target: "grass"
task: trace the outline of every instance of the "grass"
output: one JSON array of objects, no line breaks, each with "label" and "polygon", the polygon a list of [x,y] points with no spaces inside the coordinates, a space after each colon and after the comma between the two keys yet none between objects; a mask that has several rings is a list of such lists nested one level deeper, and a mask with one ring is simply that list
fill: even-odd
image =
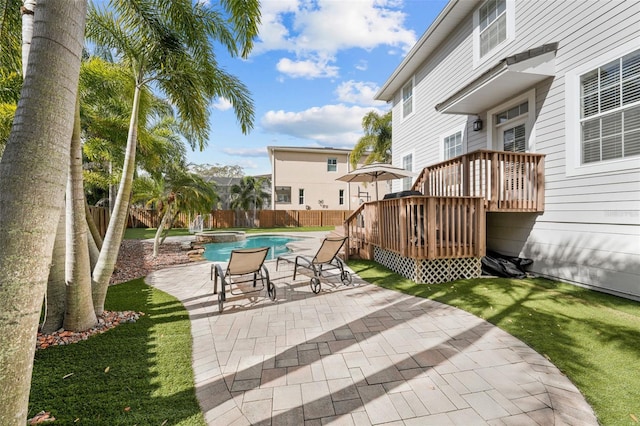
[{"label": "grass", "polygon": [[[219,229],[219,231],[243,231],[251,234],[255,233],[290,232],[302,232],[325,231],[330,231],[335,229],[334,225],[318,227],[285,227],[263,228],[231,228]],[[156,228],[127,228],[125,234],[125,239],[146,239],[155,238]],[[169,236],[178,236],[191,235],[187,228],[172,228],[169,232]]]},{"label": "grass", "polygon": [[204,419],[195,396],[193,373],[191,365],[191,344],[190,323],[187,312],[178,300],[167,294],[144,284],[142,278],[110,287],[105,308],[112,311],[133,310],[146,313],[136,323],[122,324],[107,332],[75,344],[52,347],[36,352],[29,405],[29,418],[42,410],[51,412],[58,424],[121,425],[205,425]]},{"label": "grass", "polygon": [[364,279],[379,286],[434,300],[457,307],[484,319],[520,339],[545,356],[575,383],[594,409],[600,423],[604,425],[637,425],[640,418],[640,303],[541,278],[527,279],[480,278],[435,285],[416,284],[371,261],[354,261],[349,261],[349,266]]}]

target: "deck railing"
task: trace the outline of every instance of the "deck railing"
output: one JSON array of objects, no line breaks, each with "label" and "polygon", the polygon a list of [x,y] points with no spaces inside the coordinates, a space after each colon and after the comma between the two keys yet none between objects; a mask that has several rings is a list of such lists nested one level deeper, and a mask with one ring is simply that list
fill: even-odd
[{"label": "deck railing", "polygon": [[413,196],[365,203],[349,217],[345,223],[345,232],[348,237],[347,256],[356,252],[360,257],[371,258],[374,245],[413,259],[432,259],[480,257],[485,254],[486,239],[485,230],[485,208],[483,199],[478,197],[440,197]]},{"label": "deck railing", "polygon": [[520,153],[497,151],[479,150],[424,168],[412,188],[428,196],[462,196],[483,197],[487,211],[534,212],[544,211],[544,154]]}]

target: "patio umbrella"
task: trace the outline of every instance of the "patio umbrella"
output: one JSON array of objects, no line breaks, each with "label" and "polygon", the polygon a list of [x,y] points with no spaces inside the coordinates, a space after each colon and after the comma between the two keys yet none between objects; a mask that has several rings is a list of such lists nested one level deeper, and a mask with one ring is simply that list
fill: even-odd
[{"label": "patio umbrella", "polygon": [[345,182],[371,182],[375,183],[376,197],[376,202],[378,199],[378,187],[377,182],[416,176],[417,174],[413,172],[396,167],[390,164],[375,162],[354,170],[336,179],[337,180]]}]

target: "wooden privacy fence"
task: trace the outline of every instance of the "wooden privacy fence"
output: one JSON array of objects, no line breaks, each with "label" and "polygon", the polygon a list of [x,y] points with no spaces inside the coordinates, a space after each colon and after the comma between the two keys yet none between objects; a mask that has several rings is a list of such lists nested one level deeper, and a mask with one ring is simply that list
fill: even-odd
[{"label": "wooden privacy fence", "polygon": [[350,211],[342,210],[261,210],[258,215],[259,219],[259,227],[263,228],[278,227],[301,227],[305,226],[309,227],[318,226],[341,226],[351,213]]},{"label": "wooden privacy fence", "polygon": [[[336,210],[305,210],[299,211],[289,210],[285,211],[259,210],[256,214],[256,227],[265,228],[277,227],[328,226],[341,226],[351,213],[350,211]],[[247,219],[252,219],[253,212],[249,212],[229,210],[215,210],[203,216],[203,224],[205,229],[215,229],[239,227],[247,226]],[[161,219],[156,210],[144,209],[132,207],[129,212],[127,227],[134,228],[157,228]],[[108,208],[89,206],[90,212],[102,236],[104,236],[109,222],[110,214]],[[187,213],[180,213],[174,223],[173,227],[187,228],[195,216]]]},{"label": "wooden privacy fence", "polygon": [[110,217],[110,213],[108,208],[102,207],[89,206],[89,211],[92,217],[94,222],[96,225],[101,236],[104,237],[109,223]]}]

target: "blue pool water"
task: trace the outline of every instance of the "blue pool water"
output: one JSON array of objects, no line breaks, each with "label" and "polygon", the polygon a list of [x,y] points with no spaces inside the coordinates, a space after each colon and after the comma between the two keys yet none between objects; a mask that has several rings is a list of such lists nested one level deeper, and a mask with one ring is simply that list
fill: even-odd
[{"label": "blue pool water", "polygon": [[204,258],[210,261],[221,262],[227,262],[230,257],[231,251],[235,249],[264,247],[266,246],[270,247],[268,254],[267,259],[276,259],[278,256],[289,253],[289,251],[286,246],[287,243],[300,240],[300,238],[270,235],[271,236],[251,236],[242,241],[205,244]]}]

